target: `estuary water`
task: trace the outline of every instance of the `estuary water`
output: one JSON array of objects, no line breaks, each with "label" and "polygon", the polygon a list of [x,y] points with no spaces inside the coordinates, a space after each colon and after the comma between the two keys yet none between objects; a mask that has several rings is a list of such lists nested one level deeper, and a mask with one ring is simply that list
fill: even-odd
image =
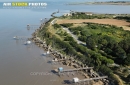
[{"label": "estuary water", "polygon": [[[52,65],[48,63],[49,57],[45,57],[41,56],[41,52],[44,52],[40,48],[33,44],[29,46],[26,46],[22,43],[25,41],[13,40],[14,35],[15,36],[24,36],[31,37],[31,34],[35,31],[33,30],[27,30],[26,27],[27,24],[40,25],[40,19],[49,18],[50,18],[51,13],[57,11],[58,9],[62,12],[65,12],[70,10],[79,11],[83,11],[99,13],[114,13],[118,14],[123,13],[130,13],[129,8],[130,10],[130,6],[126,6],[104,5],[71,5],[73,6],[65,5],[65,4],[70,2],[69,0],[63,1],[64,0],[59,0],[55,1],[53,0],[50,0],[46,1],[42,1],[45,2],[49,5],[45,8],[39,9],[40,8],[24,9],[16,9],[8,8],[8,9],[0,7],[0,85],[61,85],[64,83],[59,82],[59,78],[61,81],[62,79],[55,75],[46,74],[44,75],[35,75],[34,73],[38,72],[42,72],[46,73],[47,72],[51,72],[51,70],[56,68],[57,67],[56,65]],[[10,1],[8,2],[18,1],[16,0],[4,0],[0,2]],[[36,0],[28,0],[28,2],[31,1],[39,2]],[[85,1],[89,1],[87,0],[82,0]],[[73,2],[72,0],[70,1]],[[23,0],[19,0],[21,1]]]}]

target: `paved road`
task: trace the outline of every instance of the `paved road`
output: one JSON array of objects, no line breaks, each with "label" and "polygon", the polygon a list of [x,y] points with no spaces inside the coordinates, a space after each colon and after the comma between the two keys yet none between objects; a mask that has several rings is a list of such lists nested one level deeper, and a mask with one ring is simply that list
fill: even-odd
[{"label": "paved road", "polygon": [[87,44],[81,41],[77,39],[79,38],[71,32],[68,28],[62,27],[66,32],[67,30],[67,34],[68,32],[74,39],[74,41],[75,39],[77,43],[80,44],[86,45]]},{"label": "paved road", "polygon": [[[78,41],[78,37],[72,33],[69,29],[62,26],[62,27],[66,32],[67,30],[67,34],[68,32],[74,39],[74,41],[75,39],[77,43],[80,44],[86,45],[87,44],[83,42],[79,40]],[[51,23],[52,25],[56,23],[57,20],[55,19],[54,20],[53,19]]]}]

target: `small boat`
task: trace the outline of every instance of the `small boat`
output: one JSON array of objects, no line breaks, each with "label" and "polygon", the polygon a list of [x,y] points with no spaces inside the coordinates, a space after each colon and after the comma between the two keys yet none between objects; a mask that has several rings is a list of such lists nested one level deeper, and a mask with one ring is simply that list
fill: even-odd
[{"label": "small boat", "polygon": [[27,45],[31,44],[31,41],[27,41],[23,44]]},{"label": "small boat", "polygon": [[18,37],[16,36],[14,36],[13,39],[18,39]]},{"label": "small boat", "polygon": [[27,26],[30,26],[28,23]]},{"label": "small boat", "polygon": [[48,52],[47,50],[47,54],[50,54],[49,50]]},{"label": "small boat", "polygon": [[51,53],[48,51],[44,53],[41,55],[45,56]]},{"label": "small boat", "polygon": [[53,62],[57,62],[58,60],[59,59],[55,58],[51,61]]}]

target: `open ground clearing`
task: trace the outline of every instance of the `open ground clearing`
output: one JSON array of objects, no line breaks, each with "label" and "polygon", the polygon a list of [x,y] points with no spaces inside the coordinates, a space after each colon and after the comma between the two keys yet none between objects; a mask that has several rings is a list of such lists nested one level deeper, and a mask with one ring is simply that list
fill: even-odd
[{"label": "open ground clearing", "polygon": [[69,23],[79,23],[88,22],[102,24],[106,24],[115,25],[119,27],[123,27],[125,31],[126,30],[130,30],[130,26],[129,28],[130,24],[130,23],[123,20],[109,19],[58,19],[57,22],[58,24]]}]

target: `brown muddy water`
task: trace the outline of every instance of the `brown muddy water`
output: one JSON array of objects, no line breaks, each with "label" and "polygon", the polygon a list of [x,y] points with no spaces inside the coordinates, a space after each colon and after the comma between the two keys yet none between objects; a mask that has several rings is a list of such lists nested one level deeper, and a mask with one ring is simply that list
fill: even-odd
[{"label": "brown muddy water", "polygon": [[[18,10],[20,9],[0,9],[0,14],[1,12],[0,19],[1,19],[0,24],[0,85],[67,85],[62,81],[67,80],[72,80],[72,78],[76,76],[73,76],[67,77],[69,76],[65,76],[59,77],[51,71],[55,69],[64,65],[53,65],[50,63],[47,62],[53,59],[50,57],[41,56],[41,53],[45,51],[42,50],[34,44],[29,45],[31,46],[24,45],[24,41],[26,40],[14,40],[13,37],[16,36],[22,36],[31,37],[31,34],[35,31],[33,30],[27,30],[26,27],[27,24],[40,24],[40,19],[45,17],[49,18],[51,13],[52,13],[52,10],[49,11],[46,9],[43,10],[48,12],[44,13],[43,11],[41,12],[36,12],[24,9]],[[80,78],[79,74],[75,77],[79,76]],[[67,68],[69,67],[64,66]]]}]

